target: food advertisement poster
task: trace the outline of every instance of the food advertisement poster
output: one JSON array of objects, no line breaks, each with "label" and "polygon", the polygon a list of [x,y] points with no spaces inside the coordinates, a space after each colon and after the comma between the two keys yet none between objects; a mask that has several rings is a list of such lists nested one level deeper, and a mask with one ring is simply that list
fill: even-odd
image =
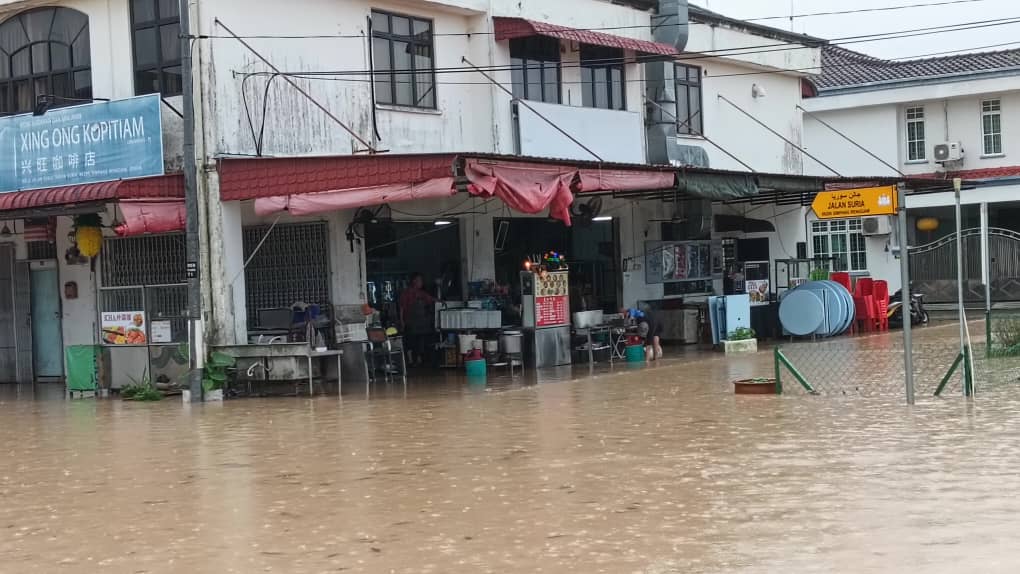
[{"label": "food advertisement poster", "polygon": [[101,314],[102,342],[108,345],[143,345],[147,343],[145,313],[141,311],[130,311],[128,312],[105,312]]},{"label": "food advertisement poster", "polygon": [[751,306],[756,306],[767,305],[769,302],[769,280],[753,280],[749,279],[745,281],[745,288],[746,292],[749,296]]}]

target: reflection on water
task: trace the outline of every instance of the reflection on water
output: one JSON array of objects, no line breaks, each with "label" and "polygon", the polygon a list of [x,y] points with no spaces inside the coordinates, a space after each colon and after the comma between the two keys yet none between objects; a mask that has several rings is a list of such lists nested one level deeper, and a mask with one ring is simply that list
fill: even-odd
[{"label": "reflection on water", "polygon": [[905,408],[901,397],[734,397],[729,380],[771,374],[770,354],[748,357],[690,356],[634,372],[624,367],[575,380],[561,373],[541,382],[501,380],[483,387],[456,378],[382,392],[373,397],[249,400],[183,408],[179,403],[135,404],[110,401],[21,400],[0,389],[0,436],[6,451],[0,467],[0,572],[179,572],[618,573],[1015,572],[1020,558],[1014,527],[1020,508],[1015,461],[1020,449],[1019,395],[983,401],[921,398],[916,408]]}]

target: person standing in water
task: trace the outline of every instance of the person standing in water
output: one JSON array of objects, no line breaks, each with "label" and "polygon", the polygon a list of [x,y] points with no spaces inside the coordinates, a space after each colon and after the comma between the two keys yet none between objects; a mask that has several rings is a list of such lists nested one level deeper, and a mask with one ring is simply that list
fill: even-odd
[{"label": "person standing in water", "polygon": [[408,362],[410,366],[423,366],[425,362],[427,342],[431,334],[435,300],[429,293],[424,290],[424,282],[422,273],[412,273],[410,285],[400,295],[400,314],[403,334],[407,342]]},{"label": "person standing in water", "polygon": [[638,327],[638,335],[644,339],[644,344],[647,361],[660,360],[663,356],[663,352],[661,344],[662,325],[653,311],[649,310],[643,310],[636,308],[630,308],[623,311],[625,318],[629,318],[634,320]]}]

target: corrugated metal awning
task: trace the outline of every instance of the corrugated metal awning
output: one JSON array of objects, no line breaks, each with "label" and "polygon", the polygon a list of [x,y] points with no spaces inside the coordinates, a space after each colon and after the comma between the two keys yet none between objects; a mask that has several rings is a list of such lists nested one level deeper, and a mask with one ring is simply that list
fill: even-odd
[{"label": "corrugated metal awning", "polygon": [[113,201],[124,199],[171,199],[184,197],[184,175],[176,174],[155,177],[66,186],[14,192],[0,193],[0,212],[17,211]]},{"label": "corrugated metal awning", "polygon": [[673,45],[624,37],[595,31],[578,29],[520,18],[506,17],[493,17],[494,25],[495,39],[499,41],[532,36],[543,36],[592,45],[629,50],[645,55],[658,56],[672,56],[679,55],[678,51]]}]

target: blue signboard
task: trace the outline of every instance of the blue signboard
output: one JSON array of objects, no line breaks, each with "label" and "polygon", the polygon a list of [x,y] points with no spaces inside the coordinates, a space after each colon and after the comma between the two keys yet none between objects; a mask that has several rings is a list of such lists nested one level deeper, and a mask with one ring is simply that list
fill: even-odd
[{"label": "blue signboard", "polygon": [[0,192],[5,192],[99,182],[164,174],[160,99],[157,93],[123,100],[53,109],[38,117],[31,114],[0,118]]}]

